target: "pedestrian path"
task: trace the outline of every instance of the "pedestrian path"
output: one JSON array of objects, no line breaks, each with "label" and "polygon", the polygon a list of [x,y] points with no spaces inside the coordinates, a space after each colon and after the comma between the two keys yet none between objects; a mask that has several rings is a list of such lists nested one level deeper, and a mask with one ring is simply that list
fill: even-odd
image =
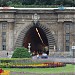
[{"label": "pedestrian path", "polygon": [[32,72],[34,73],[28,72],[12,72],[11,70],[10,75],[75,75],[75,71],[74,73],[62,73],[64,72],[60,73],[58,73],[52,74],[54,73],[50,74],[46,73],[45,74],[41,73],[36,73]]}]

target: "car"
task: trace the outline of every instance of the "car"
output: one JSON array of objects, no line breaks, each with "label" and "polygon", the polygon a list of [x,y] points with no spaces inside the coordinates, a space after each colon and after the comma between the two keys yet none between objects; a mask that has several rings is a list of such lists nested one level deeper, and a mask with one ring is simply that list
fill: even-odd
[{"label": "car", "polygon": [[41,56],[41,58],[48,58],[48,55],[45,53],[44,52]]}]

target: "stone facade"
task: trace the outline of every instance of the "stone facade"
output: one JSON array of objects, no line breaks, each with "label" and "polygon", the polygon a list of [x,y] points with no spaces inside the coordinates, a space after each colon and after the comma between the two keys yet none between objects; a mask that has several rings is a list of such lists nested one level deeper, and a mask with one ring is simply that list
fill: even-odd
[{"label": "stone facade", "polygon": [[[5,30],[2,30],[2,24],[5,22],[7,26],[6,29],[6,50],[4,50],[5,51],[13,51],[15,47],[21,47],[23,43],[23,40],[27,32],[30,28],[34,26],[34,21],[32,17],[35,13],[40,17],[38,21],[38,25],[37,26],[41,28],[42,28],[46,35],[48,40],[49,52],[53,52],[54,50],[54,45],[55,47],[55,51],[59,52],[59,51],[63,52],[66,51],[66,30],[65,26],[66,24],[70,25],[69,32],[69,52],[71,49],[72,45],[74,45],[75,43],[75,10],[73,9],[63,9],[65,10],[54,9],[50,10],[52,9],[33,9],[35,10],[31,9],[22,9],[18,8],[20,9],[14,8],[16,9],[0,9],[0,51],[3,51],[3,49],[2,46],[2,32]],[[50,40],[54,42],[51,44]]]}]

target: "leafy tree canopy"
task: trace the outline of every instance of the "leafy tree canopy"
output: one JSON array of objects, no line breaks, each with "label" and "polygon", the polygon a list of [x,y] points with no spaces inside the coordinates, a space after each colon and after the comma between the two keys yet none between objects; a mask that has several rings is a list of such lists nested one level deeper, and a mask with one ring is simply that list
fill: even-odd
[{"label": "leafy tree canopy", "polygon": [[20,5],[61,5],[62,4],[64,6],[75,6],[75,0],[0,0],[0,5],[1,7],[6,6],[15,6],[13,5],[17,6],[16,5],[22,6]]}]

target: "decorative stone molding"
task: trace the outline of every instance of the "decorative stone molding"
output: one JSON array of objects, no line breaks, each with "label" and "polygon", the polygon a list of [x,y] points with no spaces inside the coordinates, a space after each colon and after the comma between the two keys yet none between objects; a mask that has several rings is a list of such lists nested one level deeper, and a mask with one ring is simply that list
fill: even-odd
[{"label": "decorative stone molding", "polygon": [[[50,50],[55,48],[54,47],[54,46],[58,47],[56,46],[56,42],[53,35],[52,34],[49,28],[48,29],[46,25],[43,25],[39,23],[38,22],[37,27],[40,27],[42,30],[43,28],[43,30],[45,33],[47,37],[48,41],[49,48]],[[32,23],[33,24],[29,25],[22,30],[19,35],[16,41],[15,46],[16,47],[21,47],[23,44],[23,40],[26,34],[31,27],[36,26]]]}]

